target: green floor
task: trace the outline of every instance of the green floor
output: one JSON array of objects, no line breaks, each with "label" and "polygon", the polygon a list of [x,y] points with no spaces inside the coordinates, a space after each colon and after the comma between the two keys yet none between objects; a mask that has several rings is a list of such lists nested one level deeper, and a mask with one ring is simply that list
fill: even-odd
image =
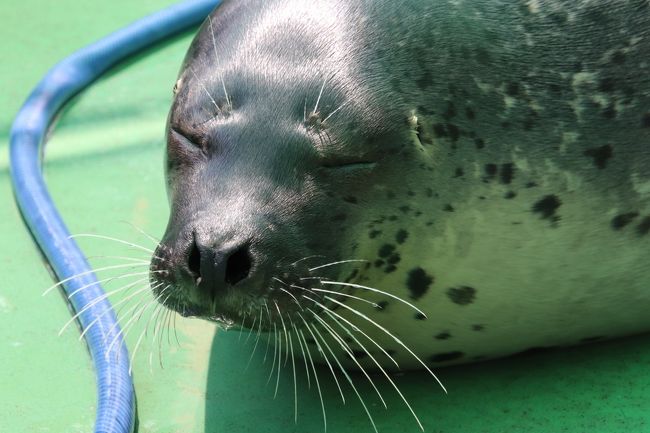
[{"label": "green floor", "polygon": [[[9,124],[28,92],[52,64],[76,49],[145,14],[170,4],[169,0],[116,0],[109,2],[6,0],[0,3],[2,56],[0,104],[0,399],[0,432],[92,432],[95,406],[94,374],[84,344],[78,341],[78,330],[73,326],[59,338],[56,334],[71,316],[57,292],[43,298],[40,293],[52,283],[40,257],[24,229],[12,197],[8,174],[7,147]],[[45,171],[50,190],[73,233],[96,233],[128,239],[149,247],[148,240],[123,221],[128,221],[154,234],[161,234],[168,214],[162,175],[163,129],[176,72],[192,35],[186,35],[146,54],[113,72],[84,94],[65,112],[47,149]],[[437,371],[450,392],[445,396],[428,377],[412,372],[397,378],[429,432],[449,433],[544,432],[650,432],[650,337],[641,337]],[[159,341],[147,341],[140,349],[134,368],[141,433],[232,432],[323,432],[318,394],[300,381],[298,424],[293,421],[293,391],[288,370],[282,375],[279,395],[273,400],[273,385],[266,385],[270,367],[259,351],[245,372],[252,344],[236,334],[215,334],[210,324],[184,319],[177,322],[181,348],[165,334],[160,345],[164,369],[159,366]],[[336,400],[336,389],[328,384],[325,393],[328,415],[328,433],[373,431],[350,390],[346,407]],[[398,398],[386,386],[388,412],[370,397],[371,410],[380,432],[415,432],[419,430]],[[95,239],[81,239],[80,243],[88,255],[138,255],[137,251]],[[116,260],[94,259],[95,265],[116,264]],[[131,349],[135,345],[138,335],[135,330],[128,338]],[[371,397],[370,387],[360,387]]]}]

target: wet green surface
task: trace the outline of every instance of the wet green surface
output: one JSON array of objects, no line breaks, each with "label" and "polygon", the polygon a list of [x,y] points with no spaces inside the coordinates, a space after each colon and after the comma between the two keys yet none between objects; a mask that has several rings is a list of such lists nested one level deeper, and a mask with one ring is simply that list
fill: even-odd
[{"label": "wet green surface", "polygon": [[[23,226],[11,195],[7,164],[7,141],[10,122],[32,86],[57,60],[119,27],[170,2],[152,0],[81,3],[67,0],[50,2],[8,0],[0,3],[2,58],[0,102],[0,432],[92,432],[95,403],[94,374],[84,345],[74,325],[60,337],[56,335],[71,316],[58,293],[40,296],[52,281]],[[168,213],[162,174],[163,128],[176,72],[191,38],[190,34],[151,51],[115,71],[79,97],[63,115],[47,148],[45,174],[53,196],[73,233],[95,233],[126,239],[150,248],[152,242],[122,221],[128,221],[157,236],[163,231]],[[423,373],[408,373],[396,378],[429,432],[461,433],[532,432],[650,432],[650,338],[645,336],[437,371],[450,392],[446,396]],[[173,334],[154,340],[152,330],[140,347],[134,366],[141,433],[203,432],[323,432],[320,402],[312,380],[310,391],[303,376],[299,378],[298,424],[294,424],[293,383],[287,367],[281,375],[278,396],[273,400],[276,376],[267,384],[271,365],[261,345],[246,370],[254,339],[230,333],[215,335],[213,327],[200,321],[177,320],[181,349],[176,346]],[[329,432],[372,432],[371,426],[348,386],[344,407],[325,369],[320,372],[326,403]],[[417,432],[418,427],[389,385],[382,386],[389,409],[384,410],[368,385],[360,386],[380,432]],[[146,253],[94,238],[79,241],[88,255],[121,255],[146,258]],[[133,350],[146,319],[127,338]],[[115,264],[118,259],[94,258],[95,266]],[[121,271],[141,272],[145,266]]]}]

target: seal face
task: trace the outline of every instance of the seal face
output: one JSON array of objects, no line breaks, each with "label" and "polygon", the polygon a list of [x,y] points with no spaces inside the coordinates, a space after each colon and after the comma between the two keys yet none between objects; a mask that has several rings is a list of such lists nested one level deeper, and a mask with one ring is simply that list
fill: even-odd
[{"label": "seal face", "polygon": [[[430,2],[268,0],[227,2],[213,12],[192,43],[182,68],[168,122],[166,167],[171,210],[168,228],[151,264],[152,288],[162,303],[182,313],[259,331],[290,330],[302,335],[305,346],[334,339],[355,365],[442,365],[501,356],[534,348],[596,340],[650,329],[650,266],[650,60],[650,5],[644,0],[621,2],[524,1]],[[366,347],[344,330],[363,331]]]}]

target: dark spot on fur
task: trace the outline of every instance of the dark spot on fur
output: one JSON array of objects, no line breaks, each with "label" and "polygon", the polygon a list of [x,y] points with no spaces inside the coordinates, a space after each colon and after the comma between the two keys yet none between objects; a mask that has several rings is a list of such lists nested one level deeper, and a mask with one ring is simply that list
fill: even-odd
[{"label": "dark spot on fur", "polygon": [[481,324],[476,324],[472,325],[472,330],[475,331],[481,331],[485,329],[485,326]]},{"label": "dark spot on fur", "polygon": [[410,190],[408,190],[407,193],[408,196],[413,197],[416,195],[415,192],[414,192]]},{"label": "dark spot on fur", "polygon": [[449,123],[446,125],[451,141],[455,142],[459,139],[460,135],[460,130],[455,124]]},{"label": "dark spot on fur", "polygon": [[423,296],[428,290],[434,280],[433,276],[428,275],[424,269],[418,267],[411,270],[408,275],[407,282],[407,286],[410,292],[412,298],[417,300]]},{"label": "dark spot on fur", "polygon": [[506,85],[506,86],[505,90],[506,94],[513,97],[518,95],[520,90],[519,85],[517,82],[511,82]]},{"label": "dark spot on fur", "polygon": [[430,188],[426,188],[425,193],[426,196],[428,197],[432,197],[433,195],[433,190]]},{"label": "dark spot on fur", "polygon": [[436,137],[445,137],[448,135],[445,126],[442,124],[434,124],[433,127],[433,131]]},{"label": "dark spot on fur", "polygon": [[423,314],[418,312],[418,313],[415,314],[414,317],[416,320],[425,320],[428,318]]},{"label": "dark spot on fur", "polygon": [[411,207],[407,205],[403,205],[398,208],[401,212],[406,213],[408,213],[411,209]]},{"label": "dark spot on fur", "polygon": [[408,233],[406,230],[402,229],[400,229],[396,234],[395,238],[397,243],[399,244],[403,244],[406,240],[408,237]]},{"label": "dark spot on fur", "polygon": [[388,264],[384,270],[385,273],[390,273],[394,272],[397,268],[395,265],[391,264]]},{"label": "dark spot on fur", "polygon": [[535,203],[532,208],[532,211],[540,214],[542,219],[549,219],[553,221],[559,220],[559,218],[556,214],[557,209],[561,206],[561,202],[557,196],[553,195],[547,195]]},{"label": "dark spot on fur", "polygon": [[459,167],[455,169],[454,178],[462,177],[464,174],[464,173],[463,169]]},{"label": "dark spot on fur", "polygon": [[472,120],[475,118],[475,113],[472,108],[468,107],[467,107],[465,111],[465,116],[466,114],[467,119]]},{"label": "dark spot on fur", "polygon": [[433,337],[436,339],[441,340],[446,340],[450,338],[451,338],[451,334],[449,332],[445,331],[440,333],[439,333]]},{"label": "dark spot on fur", "polygon": [[590,148],[584,151],[585,156],[593,158],[593,162],[596,167],[600,169],[604,169],[606,167],[608,159],[610,159],[613,155],[613,148],[609,145],[605,145],[595,148]]},{"label": "dark spot on fur", "polygon": [[343,198],[343,200],[349,203],[353,204],[357,204],[358,202],[357,198],[353,196],[347,196]]},{"label": "dark spot on fur", "polygon": [[610,103],[603,111],[602,113],[603,117],[607,118],[608,119],[612,119],[616,117],[617,113],[614,103]]},{"label": "dark spot on fur", "polygon": [[496,164],[490,163],[488,164],[486,164],[484,168],[486,173],[489,177],[494,177],[496,174],[498,169]]},{"label": "dark spot on fur", "polygon": [[383,266],[385,263],[385,261],[381,259],[376,259],[374,263],[374,266],[378,268]]},{"label": "dark spot on fur", "polygon": [[459,359],[463,357],[465,353],[458,351],[453,351],[451,352],[443,353],[432,355],[429,359],[430,362],[434,362],[434,363],[451,361]]},{"label": "dark spot on fur", "polygon": [[643,218],[643,219],[637,227],[637,231],[639,235],[646,235],[649,231],[650,233],[650,216],[647,216]]},{"label": "dark spot on fur", "polygon": [[500,174],[501,182],[504,184],[510,184],[513,178],[514,178],[514,174],[515,168],[513,163],[505,163],[501,165],[501,170]]},{"label": "dark spot on fur", "polygon": [[504,196],[505,199],[512,199],[516,197],[516,193],[513,191],[508,191]]},{"label": "dark spot on fur", "polygon": [[634,218],[638,217],[639,213],[637,212],[627,212],[629,213],[620,214],[614,217],[611,222],[611,225],[614,230],[620,230],[631,222]]},{"label": "dark spot on fur", "polygon": [[399,253],[395,252],[394,252],[387,258],[386,262],[389,264],[394,264],[398,263],[401,259]]},{"label": "dark spot on fur", "polygon": [[536,182],[529,182],[525,184],[525,187],[528,188],[532,188],[538,186]]},{"label": "dark spot on fur", "polygon": [[454,212],[455,210],[452,205],[448,204],[446,204],[443,209],[444,211],[449,212]]},{"label": "dark spot on fur", "polygon": [[478,149],[482,149],[485,147],[485,143],[483,139],[481,138],[476,138],[475,141],[475,145],[477,148]]},{"label": "dark spot on fur", "polygon": [[396,195],[395,194],[393,191],[388,191],[386,192],[386,196],[388,199],[392,199],[395,198]]},{"label": "dark spot on fur", "polygon": [[606,93],[612,92],[615,88],[615,80],[611,77],[606,77],[602,79],[601,79],[598,86],[598,90],[602,92],[608,92]]},{"label": "dark spot on fur", "polygon": [[650,128],[650,112],[647,112],[642,116],[641,121],[641,126],[645,128]]},{"label": "dark spot on fur", "polygon": [[459,305],[467,305],[471,304],[474,300],[476,295],[476,289],[468,286],[458,286],[460,287],[450,288],[447,290],[447,294],[451,301]]},{"label": "dark spot on fur", "polygon": [[388,217],[389,222],[390,221],[394,221],[398,220],[398,217],[396,215],[392,215]]},{"label": "dark spot on fur", "polygon": [[377,302],[377,306],[374,308],[379,311],[384,311],[387,307],[389,305],[388,301],[379,301],[381,302]]},{"label": "dark spot on fur", "polygon": [[378,236],[382,233],[380,230],[371,230],[369,233],[369,238],[372,239],[376,238]]},{"label": "dark spot on fur", "polygon": [[617,50],[612,54],[611,59],[612,62],[618,65],[622,65],[626,60],[626,56],[624,52],[620,50]]},{"label": "dark spot on fur", "polygon": [[447,107],[444,113],[443,112],[443,117],[448,120],[456,116],[456,109],[454,104],[450,101],[447,102]]}]

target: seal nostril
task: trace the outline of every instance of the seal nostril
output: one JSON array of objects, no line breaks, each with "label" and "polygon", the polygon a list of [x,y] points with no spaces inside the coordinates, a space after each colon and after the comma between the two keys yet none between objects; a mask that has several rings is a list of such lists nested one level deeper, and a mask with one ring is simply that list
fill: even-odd
[{"label": "seal nostril", "polygon": [[226,267],[225,278],[226,283],[234,285],[248,276],[252,265],[252,262],[248,246],[246,245],[237,250],[228,258]]},{"label": "seal nostril", "polygon": [[198,247],[195,242],[193,242],[189,253],[188,260],[188,269],[196,281],[201,275],[200,270],[201,255]]}]

